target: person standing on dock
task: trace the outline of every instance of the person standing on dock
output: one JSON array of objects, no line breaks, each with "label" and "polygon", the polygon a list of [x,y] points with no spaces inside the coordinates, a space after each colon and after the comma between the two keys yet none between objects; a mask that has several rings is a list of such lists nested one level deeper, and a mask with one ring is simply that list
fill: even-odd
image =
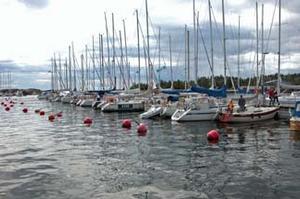
[{"label": "person standing on dock", "polygon": [[239,111],[243,111],[241,112],[245,111],[246,107],[245,109],[246,102],[244,98],[243,99],[243,95],[240,95],[240,97],[238,103],[239,107]]},{"label": "person standing on dock", "polygon": [[277,104],[279,107],[280,104],[278,98],[278,94],[276,89],[274,92],[273,105],[275,104],[275,100]]},{"label": "person standing on dock", "polygon": [[271,86],[268,91],[269,99],[270,99],[269,106],[274,106],[274,90]]}]

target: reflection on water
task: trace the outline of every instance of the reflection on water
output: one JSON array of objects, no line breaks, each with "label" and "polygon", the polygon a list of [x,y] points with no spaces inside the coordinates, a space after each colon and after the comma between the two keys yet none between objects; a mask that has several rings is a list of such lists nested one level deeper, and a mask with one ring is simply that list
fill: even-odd
[{"label": "reflection on water", "polygon": [[[121,121],[127,117],[138,121],[138,114],[106,114],[86,108],[39,101],[32,97],[27,98],[19,98],[18,102],[24,101],[25,105],[15,104],[11,111],[7,112],[1,106],[0,111],[0,198],[133,198],[190,198],[295,198],[299,195],[300,141],[300,133],[288,131],[288,124],[282,121],[271,121],[254,124],[219,124],[212,122],[175,123],[161,119],[143,121],[148,127],[148,133],[142,136],[136,132],[136,123],[130,130],[121,128]],[[219,128],[221,134],[221,138],[218,144],[207,143],[206,134],[209,130]],[[52,122],[47,121],[50,112],[57,113],[63,110],[63,117]],[[94,123],[89,127],[84,126],[83,119],[87,116],[93,117]],[[46,116],[41,116],[33,111],[42,107],[46,112]],[[29,112],[25,114],[21,110],[28,106]]]}]

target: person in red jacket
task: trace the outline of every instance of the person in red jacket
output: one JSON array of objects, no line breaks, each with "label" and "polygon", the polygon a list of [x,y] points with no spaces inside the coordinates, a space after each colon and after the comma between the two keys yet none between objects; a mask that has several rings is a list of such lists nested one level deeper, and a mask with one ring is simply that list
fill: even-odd
[{"label": "person in red jacket", "polygon": [[275,104],[274,103],[274,90],[271,86],[268,91],[269,99],[270,99],[269,106],[273,105],[272,106]]}]

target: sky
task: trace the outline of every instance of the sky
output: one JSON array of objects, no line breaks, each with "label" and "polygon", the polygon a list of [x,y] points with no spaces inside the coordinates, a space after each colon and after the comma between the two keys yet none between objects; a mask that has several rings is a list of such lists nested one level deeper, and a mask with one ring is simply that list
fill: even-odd
[{"label": "sky", "polygon": [[[136,15],[134,10],[138,10],[140,23],[143,34],[146,35],[145,4],[144,0],[112,0],[108,1],[92,0],[0,0],[0,9],[1,28],[0,35],[0,73],[10,71],[12,75],[12,87],[23,88],[31,87],[45,89],[50,88],[51,57],[55,54],[64,60],[68,55],[68,47],[73,41],[77,60],[87,44],[91,50],[93,35],[98,49],[98,35],[102,33],[106,39],[104,12],[107,16],[110,39],[112,34],[111,25],[112,12],[114,15],[116,36],[121,31],[122,37],[124,36],[123,19],[126,25],[126,37],[130,66],[137,67]],[[193,0],[148,0],[149,14],[150,18],[151,60],[155,67],[158,67],[158,49],[157,45],[158,27],[161,27],[161,43],[162,65],[167,66],[161,73],[162,79],[170,80],[169,59],[169,34],[171,39],[172,64],[174,68],[174,79],[184,79],[185,50],[184,28],[186,24],[191,36],[190,42],[191,78],[193,79],[195,74],[194,63]],[[225,0],[226,39],[228,66],[229,75],[237,76],[238,15],[240,16],[241,24],[240,32],[241,36],[240,43],[241,76],[246,77],[255,75],[255,51],[256,47],[255,18],[255,0]],[[296,0],[282,1],[282,38],[281,55],[282,73],[291,73],[300,72],[300,47],[299,43],[300,31],[300,1]],[[264,4],[264,23],[265,47],[264,52],[268,53],[265,59],[266,73],[276,73],[277,69],[278,35],[278,7],[274,10],[278,0],[259,0],[259,26],[261,26],[261,5]],[[198,77],[211,75],[208,60],[210,53],[210,38],[207,0],[196,0],[196,10],[199,14],[199,26],[203,37],[203,41],[199,38],[199,61]],[[214,75],[223,74],[222,23],[221,0],[211,0],[213,13]],[[120,56],[119,35],[116,39],[116,55]],[[274,18],[270,36],[269,36],[273,13]],[[209,54],[205,54],[205,47]],[[259,35],[261,39],[261,27]],[[261,53],[261,41],[259,49]]]}]

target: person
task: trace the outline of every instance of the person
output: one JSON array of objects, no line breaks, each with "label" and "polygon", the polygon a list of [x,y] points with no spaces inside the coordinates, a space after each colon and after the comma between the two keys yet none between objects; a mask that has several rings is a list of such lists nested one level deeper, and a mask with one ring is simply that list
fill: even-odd
[{"label": "person", "polygon": [[273,106],[274,104],[274,90],[271,86],[269,90],[268,89],[269,100],[270,98],[269,106]]},{"label": "person", "polygon": [[273,102],[273,106],[276,100],[277,103],[279,107],[280,104],[278,98],[278,94],[276,89],[274,92]]},{"label": "person", "polygon": [[227,111],[231,113],[233,112],[234,106],[232,98],[227,105]]},{"label": "person", "polygon": [[245,107],[246,103],[245,98],[244,100],[243,95],[240,95],[240,96],[238,103],[240,112],[241,111],[245,111]]}]

